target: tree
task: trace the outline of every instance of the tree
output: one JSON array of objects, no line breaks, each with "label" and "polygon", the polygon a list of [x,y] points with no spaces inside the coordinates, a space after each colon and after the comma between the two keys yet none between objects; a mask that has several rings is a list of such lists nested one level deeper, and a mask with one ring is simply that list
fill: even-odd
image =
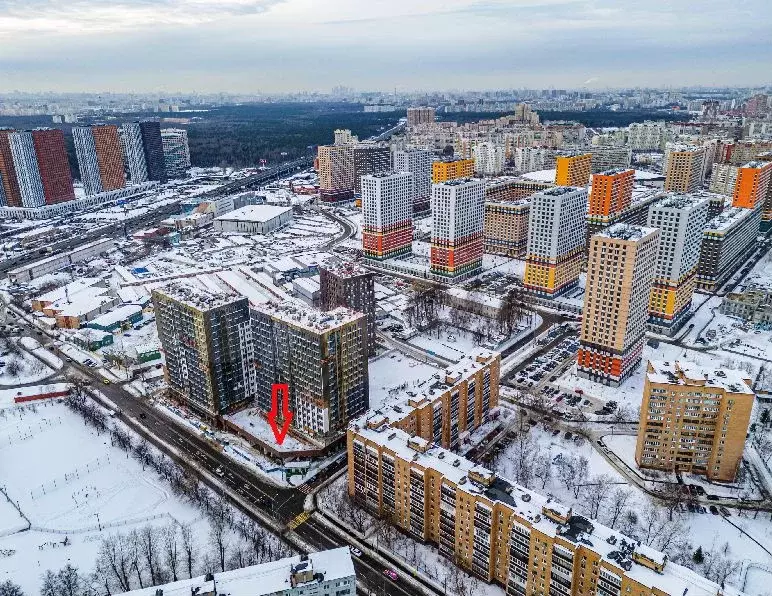
[{"label": "tree", "polygon": [[150,585],[155,585],[160,578],[160,574],[159,563],[157,553],[159,547],[158,530],[154,527],[149,525],[142,528],[139,533],[139,543],[146,567],[150,575]]},{"label": "tree", "polygon": [[768,408],[765,408],[761,413],[760,417],[760,421],[763,426],[765,427],[769,424],[770,416],[770,412]]},{"label": "tree", "polygon": [[6,374],[7,374],[12,378],[16,378],[20,375],[21,371],[21,365],[17,359],[11,359],[5,369]]},{"label": "tree", "polygon": [[43,583],[40,592],[41,596],[59,596],[58,587],[57,576],[52,570],[48,570],[43,577]]},{"label": "tree", "polygon": [[20,586],[16,584],[10,580],[6,580],[0,584],[0,596],[25,596]]},{"label": "tree", "polygon": [[589,508],[589,516],[596,519],[603,504],[609,495],[612,485],[612,478],[606,474],[602,474],[592,477],[588,483],[587,488],[588,488],[586,497]]},{"label": "tree", "polygon": [[534,461],[534,473],[535,478],[541,481],[541,489],[544,490],[547,484],[551,479],[553,474],[552,467],[552,456],[549,451],[538,454]]},{"label": "tree", "polygon": [[131,590],[130,572],[131,574],[131,564],[128,545],[125,536],[120,534],[109,536],[102,540],[97,561],[97,565],[98,571],[117,585],[120,592],[125,592]]},{"label": "tree", "polygon": [[698,547],[694,552],[692,559],[695,564],[701,564],[703,563],[705,559],[703,551],[701,546],[698,546]]},{"label": "tree", "polygon": [[668,511],[668,518],[671,522],[673,519],[673,514],[685,501],[684,486],[676,483],[666,483],[662,492],[661,493],[661,497]]},{"label": "tree", "polygon": [[62,596],[81,596],[81,591],[84,586],[84,581],[80,576],[77,568],[69,564],[68,564],[57,573],[58,593]]},{"label": "tree", "polygon": [[610,501],[608,505],[605,509],[608,513],[608,525],[614,530],[621,517],[626,509],[628,503],[633,494],[631,490],[621,486],[613,491],[610,496]]},{"label": "tree", "polygon": [[523,291],[521,286],[516,286],[509,289],[501,300],[501,306],[498,312],[499,331],[508,335],[512,333],[524,315],[523,300]]},{"label": "tree", "polygon": [[176,581],[179,579],[178,575],[178,571],[180,556],[177,538],[177,527],[173,522],[163,530],[164,560],[172,576],[172,581]]},{"label": "tree", "polygon": [[188,524],[182,524],[181,529],[182,549],[185,563],[189,578],[193,578],[193,573],[195,566],[195,562],[197,557],[197,553],[195,545],[195,541],[191,526]]}]

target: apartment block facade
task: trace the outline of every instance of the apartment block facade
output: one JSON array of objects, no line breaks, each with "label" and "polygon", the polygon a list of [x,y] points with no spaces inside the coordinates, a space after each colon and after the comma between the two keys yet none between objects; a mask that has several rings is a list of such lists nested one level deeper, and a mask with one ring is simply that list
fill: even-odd
[{"label": "apartment block facade", "polygon": [[733,195],[732,206],[750,209],[754,209],[763,205],[767,197],[772,177],[772,161],[753,161],[745,164],[739,168],[735,187]]},{"label": "apartment block facade", "polygon": [[419,149],[406,149],[393,152],[393,166],[395,172],[410,172],[413,176],[413,215],[429,212],[430,206],[433,152],[427,150]]},{"label": "apartment block facade", "polygon": [[495,254],[517,258],[525,257],[527,247],[530,206],[530,201],[526,200],[516,201],[485,201],[484,239],[484,251],[491,254]]},{"label": "apartment block facade", "polygon": [[535,294],[548,298],[557,296],[576,286],[580,272],[585,240],[585,217],[588,196],[586,188],[559,186],[537,193],[530,198],[529,224],[524,283],[525,288]]},{"label": "apartment block facade", "polygon": [[354,190],[355,194],[361,193],[361,180],[362,176],[380,173],[389,172],[392,170],[391,157],[391,152],[390,147],[373,144],[360,144],[354,146],[353,151],[354,185]]},{"label": "apartment block facade", "polygon": [[249,305],[247,297],[223,293],[217,293],[180,282],[175,282],[152,291],[151,296],[154,307],[159,338],[165,357],[165,369],[166,379],[173,396],[199,414],[211,418],[231,411],[251,401],[255,394],[255,361]]},{"label": "apartment block facade", "polygon": [[432,185],[432,230],[430,260],[430,273],[447,278],[460,278],[472,276],[481,271],[483,254],[484,214],[484,202],[485,184],[482,180],[464,179],[456,179]]},{"label": "apartment block facade", "polygon": [[656,596],[688,594],[692,596],[717,596],[724,593],[724,589],[686,568],[668,562],[667,556],[591,519],[574,513],[572,509],[497,475],[493,472],[431,441],[391,425],[385,416],[376,416],[351,423],[348,432],[348,491],[352,498],[375,514],[421,541],[436,544],[441,554],[463,569],[487,582],[494,582],[504,587],[508,596],[543,594],[562,596],[581,594]]},{"label": "apartment block facade", "polygon": [[293,412],[292,427],[315,440],[325,443],[340,436],[349,420],[365,412],[369,406],[367,315],[339,307],[331,311],[323,312],[295,303],[268,303],[255,306],[251,311],[256,373],[256,403],[265,413],[271,410],[272,384],[285,382],[289,388],[290,407]]},{"label": "apartment block facade", "polygon": [[664,160],[665,180],[664,187],[666,191],[687,193],[695,191],[701,188],[704,178],[706,147],[690,145],[682,145],[667,143],[665,151]]},{"label": "apartment block facade", "polygon": [[555,186],[551,183],[540,182],[521,179],[515,179],[492,183],[486,187],[485,195],[486,201],[499,202],[516,201],[527,198],[539,192]]},{"label": "apartment block facade", "polygon": [[436,161],[432,163],[432,182],[436,184],[447,181],[458,179],[470,178],[474,176],[474,159],[456,159],[458,160]]},{"label": "apartment block facade", "polygon": [[589,196],[587,218],[588,226],[593,225],[607,226],[617,221],[623,212],[631,206],[634,182],[634,169],[610,169],[592,175],[592,185]]},{"label": "apartment block facade", "polygon": [[125,169],[132,184],[137,184],[149,181],[147,167],[143,145],[142,136],[139,122],[127,122],[122,125],[119,132],[123,151],[125,165]]},{"label": "apartment block facade", "polygon": [[407,108],[407,127],[413,127],[425,124],[430,124],[434,123],[436,115],[436,110],[432,107],[415,107]]},{"label": "apartment block facade", "polygon": [[714,163],[712,169],[709,186],[709,190],[714,193],[725,195],[731,197],[734,195],[735,188],[739,171],[739,167],[735,165],[727,163]]},{"label": "apartment block facade", "polygon": [[165,160],[161,135],[160,122],[153,120],[145,120],[139,122],[139,127],[142,141],[148,180],[165,183],[168,179],[165,167]]},{"label": "apartment block facade", "polygon": [[555,184],[559,186],[578,187],[583,187],[589,184],[592,171],[592,153],[584,153],[586,154],[562,155],[556,156],[555,161],[556,170],[555,179]]},{"label": "apartment block facade", "polygon": [[325,310],[332,310],[341,306],[366,314],[367,323],[367,339],[369,355],[375,355],[376,349],[376,303],[374,287],[374,273],[352,263],[341,263],[337,264],[325,264],[319,267],[320,283],[320,306]]},{"label": "apartment block facade", "polygon": [[608,385],[618,386],[631,374],[640,362],[648,317],[649,298],[656,265],[660,233],[658,229],[617,223],[592,237],[590,243],[580,342],[577,358],[577,375]]},{"label": "apartment block facade", "polygon": [[350,200],[354,194],[354,147],[351,143],[342,145],[335,145],[319,146],[317,151],[320,191],[320,199],[325,202],[333,202]]},{"label": "apartment block facade", "polygon": [[413,228],[412,224],[413,204],[413,174],[406,172],[398,173],[382,173],[362,177],[362,233],[363,251],[366,258],[380,260],[408,254],[412,251]]},{"label": "apartment block facade", "polygon": [[122,188],[126,185],[122,151],[117,126],[101,124],[90,126],[73,127],[72,131],[81,178],[86,195],[92,195]]},{"label": "apartment block facade", "polygon": [[701,474],[713,481],[733,482],[741,463],[755,396],[751,388],[753,380],[735,370],[704,368],[690,361],[652,361],[648,363],[644,387],[635,457],[638,466],[644,468]]},{"label": "apartment block facade", "polygon": [[17,178],[13,155],[11,147],[10,136],[15,130],[8,128],[0,128],[0,206],[22,207],[22,199]]},{"label": "apartment block facade", "polygon": [[189,146],[188,139],[188,133],[186,129],[164,129],[160,131],[166,172],[168,177],[173,178],[179,178],[184,177],[187,170],[191,167]]},{"label": "apartment block facade", "polygon": [[591,151],[592,157],[592,173],[597,174],[608,170],[617,169],[625,170],[630,168],[632,157],[632,152],[631,148],[611,146],[602,146],[598,147],[593,147]]},{"label": "apartment block facade", "polygon": [[711,292],[717,290],[735,273],[742,262],[747,259],[756,247],[756,239],[759,232],[762,212],[761,208],[749,209],[730,207],[707,222],[703,230],[697,277],[697,288]]},{"label": "apartment block facade", "polygon": [[660,237],[656,267],[649,303],[649,330],[670,335],[679,329],[688,316],[696,283],[696,278],[703,232],[703,228],[708,218],[709,200],[698,195],[681,195],[673,194],[662,199],[650,207],[647,226],[660,229]]},{"label": "apartment block facade", "polygon": [[75,196],[63,133],[60,129],[39,128],[31,131],[14,132],[10,134],[10,146],[23,207],[36,207],[74,200]]},{"label": "apartment block facade", "polygon": [[504,146],[488,141],[475,144],[473,151],[475,166],[475,171],[478,175],[489,176],[495,176],[501,174],[506,163]]}]

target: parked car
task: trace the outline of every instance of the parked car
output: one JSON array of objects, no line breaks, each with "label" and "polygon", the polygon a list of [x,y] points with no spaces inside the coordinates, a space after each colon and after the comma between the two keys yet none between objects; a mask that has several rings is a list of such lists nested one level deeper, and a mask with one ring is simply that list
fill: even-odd
[{"label": "parked car", "polygon": [[398,575],[394,570],[390,569],[386,568],[388,569],[384,569],[383,573],[386,577],[395,582],[399,580],[399,576]]},{"label": "parked car", "polygon": [[726,517],[731,517],[731,513],[729,509],[724,506],[720,506],[719,509],[722,515],[723,515]]},{"label": "parked car", "polygon": [[719,510],[718,509],[715,505],[711,505],[709,508],[710,512],[714,515],[718,515],[719,514]]},{"label": "parked car", "polygon": [[361,550],[353,546],[349,546],[349,550],[352,555],[358,558],[360,558],[363,554]]}]

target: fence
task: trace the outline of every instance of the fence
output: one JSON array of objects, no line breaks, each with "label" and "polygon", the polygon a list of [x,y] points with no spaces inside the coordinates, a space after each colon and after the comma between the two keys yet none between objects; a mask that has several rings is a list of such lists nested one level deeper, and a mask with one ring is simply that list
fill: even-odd
[{"label": "fence", "polygon": [[63,478],[55,479],[47,483],[40,485],[38,488],[30,490],[30,495],[33,500],[61,488],[74,481],[81,478],[81,474],[85,475],[97,469],[110,463],[109,455],[106,455],[90,462],[84,466],[77,468],[72,472],[64,474]]}]

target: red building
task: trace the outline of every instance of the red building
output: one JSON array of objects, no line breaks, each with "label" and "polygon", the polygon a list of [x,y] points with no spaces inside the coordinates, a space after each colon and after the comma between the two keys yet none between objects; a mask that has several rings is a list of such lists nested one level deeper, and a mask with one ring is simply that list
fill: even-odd
[{"label": "red building", "polygon": [[37,129],[32,131],[32,136],[46,204],[53,204],[68,201],[75,199],[73,184],[63,133],[60,129]]}]

